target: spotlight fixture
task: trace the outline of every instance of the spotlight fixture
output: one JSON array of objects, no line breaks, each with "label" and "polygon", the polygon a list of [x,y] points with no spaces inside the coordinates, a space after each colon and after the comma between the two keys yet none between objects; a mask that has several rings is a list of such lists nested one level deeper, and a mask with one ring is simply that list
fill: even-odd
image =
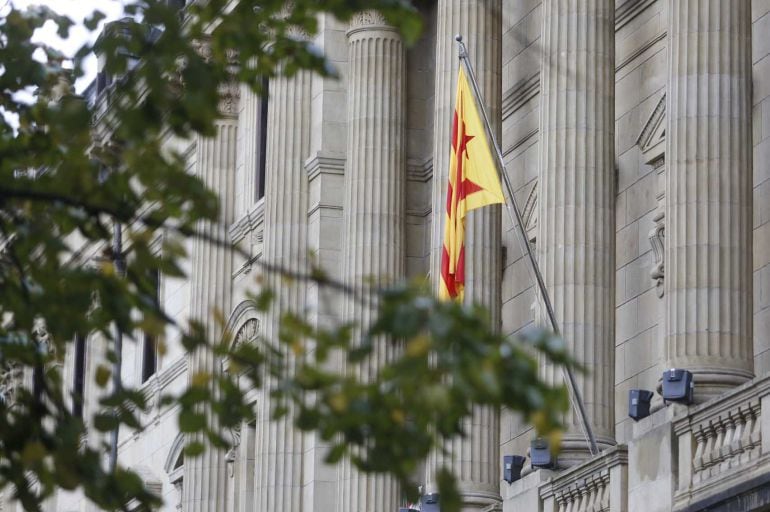
[{"label": "spotlight fixture", "polygon": [[521,472],[526,459],[525,457],[517,455],[505,455],[503,462],[503,480],[510,484],[520,479],[521,477]]},{"label": "spotlight fixture", "polygon": [[628,414],[633,420],[637,421],[650,415],[650,403],[654,393],[651,391],[640,389],[631,389],[629,392],[629,397]]},{"label": "spotlight fixture", "polygon": [[533,469],[534,468],[551,469],[555,467],[555,461],[553,460],[548,441],[543,438],[537,438],[531,441],[530,450],[530,456]]},{"label": "spotlight fixture", "polygon": [[693,375],[689,370],[673,368],[664,372],[662,378],[662,394],[665,401],[678,402],[690,405],[693,401],[694,388],[693,379]]},{"label": "spotlight fixture", "polygon": [[441,512],[439,501],[439,493],[432,493],[421,496],[420,501],[420,512]]}]

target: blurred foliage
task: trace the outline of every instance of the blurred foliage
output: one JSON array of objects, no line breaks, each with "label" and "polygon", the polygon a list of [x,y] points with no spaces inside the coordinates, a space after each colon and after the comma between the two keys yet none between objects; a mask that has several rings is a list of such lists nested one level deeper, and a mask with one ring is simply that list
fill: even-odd
[{"label": "blurred foliage", "polygon": [[[0,373],[4,376],[0,409],[0,486],[13,493],[26,510],[35,510],[58,489],[81,489],[93,503],[106,510],[125,510],[132,499],[145,511],[161,503],[128,468],[107,469],[107,442],[83,442],[86,429],[107,433],[120,425],[141,431],[140,413],[148,408],[145,395],[137,388],[111,389],[111,366],[99,365],[93,372],[96,384],[104,390],[96,413],[84,421],[71,413],[71,398],[62,380],[62,365],[76,335],[90,333],[89,343],[99,339],[107,361],[114,362],[113,344],[117,330],[129,339],[142,329],[158,336],[172,327],[181,331],[185,350],[210,350],[231,360],[232,372],[195,376],[183,393],[161,397],[161,407],[178,406],[181,431],[206,434],[215,447],[228,445],[221,433],[253,415],[235,378],[245,376],[253,387],[261,387],[267,371],[278,418],[291,410],[298,429],[317,431],[330,445],[329,461],[350,457],[364,471],[393,473],[412,494],[411,477],[431,450],[442,448],[450,437],[460,435],[474,405],[505,407],[521,413],[544,433],[558,432],[559,417],[566,408],[566,393],[538,380],[538,353],[558,363],[569,363],[563,343],[538,330],[517,341],[500,335],[490,326],[482,309],[438,302],[429,291],[414,284],[374,291],[369,300],[378,311],[376,323],[360,337],[350,324],[321,329],[300,316],[284,314],[279,339],[232,347],[228,340],[207,340],[201,322],[178,325],[155,300],[150,270],[172,277],[185,277],[185,240],[197,236],[196,225],[217,219],[217,196],[186,170],[182,156],[168,149],[169,136],[185,140],[214,134],[221,88],[237,80],[260,92],[264,78],[307,70],[334,78],[335,71],[312,41],[324,12],[344,21],[363,8],[379,9],[410,44],[420,36],[422,19],[416,7],[406,0],[271,0],[249,1],[210,0],[189,6],[181,13],[162,2],[140,0],[125,7],[130,18],[109,25],[94,46],[86,45],[71,59],[32,36],[46,23],[53,23],[64,38],[75,21],[40,6],[21,11],[9,6],[0,20],[0,268]],[[106,73],[114,82],[91,103],[74,93],[72,82],[81,76],[83,60],[94,51],[106,57]],[[383,344],[393,344],[400,355],[365,379],[334,371],[329,359],[341,353],[351,366],[364,363]],[[317,268],[295,278],[312,280],[336,293],[350,293]],[[110,243],[115,222],[126,226],[126,254],[113,255]],[[258,289],[252,299],[262,312],[272,304],[272,292]],[[440,480],[445,497],[454,496],[452,476],[443,472]],[[112,263],[116,257],[126,258],[125,276],[117,274]],[[195,440],[186,448],[188,457],[203,451],[204,444]],[[94,30],[104,16],[97,11],[85,21]],[[217,416],[217,422],[207,421],[205,410]],[[449,500],[442,505],[450,512],[456,504]]]}]

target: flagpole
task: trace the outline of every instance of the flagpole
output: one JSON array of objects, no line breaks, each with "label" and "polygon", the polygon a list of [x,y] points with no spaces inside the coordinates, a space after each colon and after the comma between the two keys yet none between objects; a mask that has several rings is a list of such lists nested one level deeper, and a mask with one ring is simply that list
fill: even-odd
[{"label": "flagpole", "polygon": [[[537,282],[538,287],[553,331],[556,336],[562,336],[549,295],[539,266],[524,228],[522,216],[515,199],[514,190],[507,173],[503,155],[495,134],[491,126],[473,68],[469,60],[467,49],[462,39],[462,34],[455,37],[459,47],[459,57],[468,74],[478,106],[481,112],[487,133],[496,153],[498,159],[503,182],[510,200],[504,203],[513,224],[518,226],[520,239],[523,243]],[[597,445],[574,374],[569,366],[563,367],[570,389],[574,399],[573,403],[576,407],[580,416],[592,455],[598,455],[599,451]]]}]

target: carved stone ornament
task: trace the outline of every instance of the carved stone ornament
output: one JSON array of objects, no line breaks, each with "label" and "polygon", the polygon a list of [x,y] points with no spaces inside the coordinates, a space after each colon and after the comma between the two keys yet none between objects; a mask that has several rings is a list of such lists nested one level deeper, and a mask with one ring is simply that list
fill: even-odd
[{"label": "carved stone ornament", "polygon": [[17,392],[23,383],[23,371],[20,365],[16,364],[10,364],[1,369],[0,370],[0,400],[4,402],[7,405],[11,405],[14,403]]},{"label": "carved stone ornament", "polygon": [[655,261],[654,265],[650,272],[650,276],[656,283],[656,291],[659,298],[662,298],[664,294],[664,265],[665,217],[665,213],[661,208],[652,220],[656,223],[649,233],[648,237],[653,250]]},{"label": "carved stone ornament", "polygon": [[230,430],[232,438],[232,445],[225,455],[225,459],[228,465],[228,475],[230,478],[234,477],[234,467],[237,456],[237,452],[241,442],[241,425],[239,425],[234,428]]},{"label": "carved stone ornament", "polygon": [[222,85],[219,90],[220,99],[218,107],[220,113],[227,115],[234,116],[238,114],[240,95],[240,85],[236,82],[229,82],[229,83]]},{"label": "carved stone ornament", "polygon": [[350,28],[359,28],[371,26],[389,26],[383,15],[379,11],[373,10],[366,10],[358,13],[353,16],[350,22]]},{"label": "carved stone ornament", "polygon": [[258,337],[259,327],[259,322],[256,318],[251,318],[244,323],[237,332],[234,338],[233,347],[236,347],[243,343],[255,343]]}]

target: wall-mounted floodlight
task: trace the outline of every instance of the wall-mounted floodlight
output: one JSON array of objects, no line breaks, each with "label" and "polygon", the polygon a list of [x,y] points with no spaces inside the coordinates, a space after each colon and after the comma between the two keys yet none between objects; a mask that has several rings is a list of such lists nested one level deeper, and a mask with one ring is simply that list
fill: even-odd
[{"label": "wall-mounted floodlight", "polygon": [[533,468],[550,469],[555,468],[555,461],[552,455],[548,441],[543,438],[537,438],[531,441],[530,450],[530,455],[532,466]]},{"label": "wall-mounted floodlight", "polygon": [[633,420],[637,421],[650,415],[650,404],[654,393],[651,391],[640,389],[631,389],[629,392],[629,397],[628,414]]},{"label": "wall-mounted floodlight", "polygon": [[662,383],[662,394],[665,401],[679,402],[690,405],[693,401],[694,388],[693,375],[689,370],[673,368],[663,372]]},{"label": "wall-mounted floodlight", "polygon": [[522,469],[526,460],[525,456],[513,455],[506,455],[503,459],[503,480],[510,484],[520,479]]}]

